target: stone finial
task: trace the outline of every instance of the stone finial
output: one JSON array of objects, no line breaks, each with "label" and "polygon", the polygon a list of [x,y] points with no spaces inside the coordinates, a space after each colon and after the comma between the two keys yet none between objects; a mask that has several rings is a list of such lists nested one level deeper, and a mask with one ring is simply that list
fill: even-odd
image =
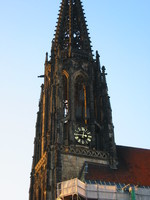
[{"label": "stone finial", "polygon": [[48,52],[46,52],[45,62],[48,62]]}]

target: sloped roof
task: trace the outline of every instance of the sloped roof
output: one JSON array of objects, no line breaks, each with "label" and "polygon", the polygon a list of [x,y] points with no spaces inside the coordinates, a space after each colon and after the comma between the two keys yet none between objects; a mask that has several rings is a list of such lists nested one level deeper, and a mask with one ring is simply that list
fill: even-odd
[{"label": "sloped roof", "polygon": [[89,162],[88,168],[88,172],[86,175],[86,180],[98,180],[108,182],[131,184],[142,186],[150,186],[150,150],[130,147],[121,146],[117,146],[117,152],[119,165],[118,163],[118,169],[112,169],[108,166],[91,164]]}]

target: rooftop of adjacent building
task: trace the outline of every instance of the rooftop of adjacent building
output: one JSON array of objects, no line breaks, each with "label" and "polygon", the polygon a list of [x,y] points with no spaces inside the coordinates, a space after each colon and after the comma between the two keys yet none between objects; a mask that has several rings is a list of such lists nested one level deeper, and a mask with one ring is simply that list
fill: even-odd
[{"label": "rooftop of adjacent building", "polygon": [[121,146],[117,146],[118,164],[117,169],[112,169],[108,166],[102,165],[97,165],[92,163],[88,163],[88,167],[87,172],[84,178],[88,181],[99,181],[107,183],[114,183],[131,184],[141,186],[150,186],[150,151],[149,149],[145,149],[129,147]]}]

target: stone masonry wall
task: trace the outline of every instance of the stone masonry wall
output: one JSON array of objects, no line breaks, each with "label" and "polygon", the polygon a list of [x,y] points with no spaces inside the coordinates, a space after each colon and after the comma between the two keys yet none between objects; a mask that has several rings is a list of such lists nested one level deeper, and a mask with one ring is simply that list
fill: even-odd
[{"label": "stone masonry wall", "polygon": [[107,165],[109,164],[108,161],[104,160],[102,160],[95,158],[91,158],[81,157],[69,154],[61,154],[62,174],[62,181],[64,181],[74,178],[78,177],[76,178],[78,178],[80,174],[82,169],[83,169],[84,163],[87,162],[101,164]]}]

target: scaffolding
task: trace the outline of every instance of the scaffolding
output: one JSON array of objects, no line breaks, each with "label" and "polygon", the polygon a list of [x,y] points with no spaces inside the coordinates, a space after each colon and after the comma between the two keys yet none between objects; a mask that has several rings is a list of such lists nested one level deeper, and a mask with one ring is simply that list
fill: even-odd
[{"label": "scaffolding", "polygon": [[[84,183],[77,179],[77,178],[62,182],[57,184],[57,200],[129,200],[132,198],[130,192],[131,191],[119,190],[117,189],[117,185],[112,185],[114,186],[108,185],[90,184]],[[150,200],[150,189],[140,188],[135,188],[135,194],[136,200]]]}]

